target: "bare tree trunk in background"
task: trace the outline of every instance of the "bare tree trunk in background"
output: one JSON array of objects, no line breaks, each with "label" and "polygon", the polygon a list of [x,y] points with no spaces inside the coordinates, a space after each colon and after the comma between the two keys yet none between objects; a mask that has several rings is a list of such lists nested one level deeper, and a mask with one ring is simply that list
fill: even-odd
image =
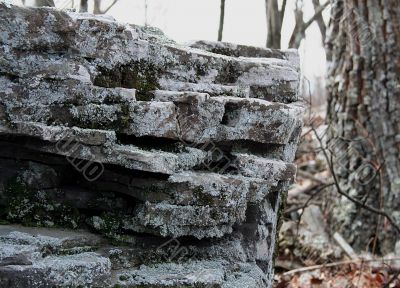
[{"label": "bare tree trunk in background", "polygon": [[[306,22],[304,22],[303,15],[303,0],[296,0],[295,19],[295,26],[289,44],[289,48],[299,48],[301,42],[305,37],[305,32],[314,21],[318,22],[322,36],[323,41],[325,41],[326,30],[326,26],[323,19],[322,14],[326,7],[330,4],[330,0],[325,0],[325,4],[320,4],[318,0],[313,0],[315,14]],[[279,10],[278,0],[266,0],[267,34],[267,42],[266,44],[267,48],[272,48],[281,49],[281,37],[283,22],[286,10],[287,0],[283,0],[281,8]]]},{"label": "bare tree trunk in background", "polygon": [[305,38],[305,32],[306,30],[304,26],[305,25],[303,17],[303,1],[296,0],[296,7],[294,12],[295,16],[295,27],[292,33],[289,44],[289,48],[299,48],[302,40],[303,39]]},{"label": "bare tree trunk in background", "polygon": [[[400,79],[400,6],[397,0],[335,0],[333,4],[329,38],[327,42],[328,59],[330,63],[328,88],[330,93],[328,103],[329,142],[328,146],[333,152],[334,167],[342,190],[370,206],[386,211],[400,225]],[[369,249],[378,253],[393,252],[395,244],[400,238],[395,229],[385,220],[358,207],[342,197],[332,211],[331,220],[336,230],[341,232],[354,248],[361,250]]]},{"label": "bare tree trunk in background", "polygon": [[267,35],[267,40],[266,47],[269,48],[281,49],[281,36],[283,19],[285,14],[287,0],[284,0],[282,4],[281,10],[279,11],[278,0],[266,0],[265,3],[266,3]]},{"label": "bare tree trunk in background", "polygon": [[80,7],[79,12],[88,12],[88,0],[81,0],[80,3]]},{"label": "bare tree trunk in background", "polygon": [[35,0],[35,6],[40,7],[55,7],[54,1],[52,0]]},{"label": "bare tree trunk in background", "polygon": [[314,15],[306,22],[304,22],[303,15],[303,0],[296,0],[295,19],[295,27],[289,42],[289,48],[294,48],[299,49],[301,42],[305,37],[305,32],[315,20],[319,26],[323,41],[325,42],[326,30],[326,26],[322,16],[322,13],[330,3],[330,0],[325,0],[325,3],[321,5],[319,4],[319,0],[313,0],[314,8]]},{"label": "bare tree trunk in background", "polygon": [[220,18],[218,34],[218,41],[222,41],[223,33],[224,20],[225,10],[225,0],[221,0]]},{"label": "bare tree trunk in background", "polygon": [[102,14],[101,9],[101,0],[94,0],[94,8],[93,13],[96,14]]}]

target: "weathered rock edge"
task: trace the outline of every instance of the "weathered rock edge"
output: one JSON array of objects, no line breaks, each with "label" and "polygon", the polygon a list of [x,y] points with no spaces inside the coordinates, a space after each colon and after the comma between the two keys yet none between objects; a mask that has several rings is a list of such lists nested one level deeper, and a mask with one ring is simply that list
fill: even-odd
[{"label": "weathered rock edge", "polygon": [[[298,102],[299,62],[297,53],[293,50],[281,51],[230,44],[199,41],[184,47],[168,39],[159,30],[118,23],[110,17],[59,11],[51,8],[25,8],[0,4],[0,219],[25,225],[54,227],[48,230],[6,226],[0,227],[0,286],[15,287],[50,287],[54,286],[87,287],[270,287],[272,279],[272,261],[281,194],[285,192],[295,176],[294,155],[301,132],[303,109]],[[92,234],[60,230],[59,226],[94,230],[112,239],[113,243]],[[116,245],[115,241],[129,244],[129,248]]]}]

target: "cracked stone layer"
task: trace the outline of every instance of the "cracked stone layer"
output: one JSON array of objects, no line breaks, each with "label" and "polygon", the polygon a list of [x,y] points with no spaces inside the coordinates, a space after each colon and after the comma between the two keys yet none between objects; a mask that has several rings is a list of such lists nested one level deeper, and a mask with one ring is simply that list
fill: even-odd
[{"label": "cracked stone layer", "polygon": [[242,99],[234,97],[212,97],[204,93],[180,93],[168,92],[163,94],[159,91],[155,93],[157,101],[135,101],[135,90],[94,89],[87,86],[62,84],[53,88],[54,84],[46,83],[39,83],[39,87],[26,87],[24,83],[17,84],[4,77],[0,77],[0,84],[5,88],[2,97],[2,103],[7,114],[9,122],[31,122],[35,121],[45,124],[96,128],[101,129],[112,129],[119,133],[140,137],[144,136],[163,137],[187,142],[202,143],[209,141],[236,140],[249,140],[264,143],[287,144],[292,136],[302,124],[299,119],[303,109],[299,105],[276,103],[258,99]]},{"label": "cracked stone layer", "polygon": [[[44,77],[52,79],[73,79],[85,82],[95,81],[96,86],[133,88],[145,90],[157,87],[164,90],[179,91],[195,91],[213,94],[227,94],[230,88],[233,95],[252,97],[254,88],[265,94],[286,94],[296,96],[299,83],[299,75],[291,60],[272,58],[253,58],[224,56],[160,41],[150,41],[142,27],[117,23],[110,18],[44,9],[36,10],[14,7],[10,9],[3,5],[0,8],[3,16],[0,23],[4,28],[0,40],[4,50],[12,53],[2,53],[2,73],[17,77]],[[17,64],[12,57],[13,50],[22,51]],[[131,76],[130,71],[138,72],[137,76]],[[46,52],[51,52],[52,56],[42,55]],[[42,67],[48,67],[45,72]]]},{"label": "cracked stone layer", "polygon": [[[119,23],[110,17],[61,11],[50,8],[25,8],[0,4],[0,183],[0,219],[30,226],[63,227],[90,230],[112,239],[113,243],[68,231],[54,230],[29,229],[13,226],[0,226],[0,261],[0,286],[15,287],[81,286],[88,287],[192,287],[269,287],[272,280],[272,262],[281,196],[294,179],[295,167],[292,163],[301,132],[303,108],[297,101],[300,71],[298,55],[294,50],[282,51],[226,43],[198,42],[185,46],[175,43],[157,29]],[[91,173],[94,167],[100,172],[94,179]],[[186,252],[175,259],[176,249]]]},{"label": "cracked stone layer", "polygon": [[[121,247],[110,245],[107,240],[100,237],[86,232],[56,229],[35,228],[35,229],[18,226],[8,226],[0,225],[0,284],[5,287],[47,287],[51,286],[64,287],[165,287],[225,287],[246,288],[265,287],[267,279],[260,268],[254,263],[243,263],[233,264],[222,259],[207,260],[199,258],[178,263],[153,263],[140,257],[134,252],[139,248],[131,247]],[[165,257],[171,256],[167,250],[167,246],[158,246],[159,253],[164,252]],[[149,253],[153,245],[144,245],[141,249]],[[171,245],[177,245],[172,240]]]}]

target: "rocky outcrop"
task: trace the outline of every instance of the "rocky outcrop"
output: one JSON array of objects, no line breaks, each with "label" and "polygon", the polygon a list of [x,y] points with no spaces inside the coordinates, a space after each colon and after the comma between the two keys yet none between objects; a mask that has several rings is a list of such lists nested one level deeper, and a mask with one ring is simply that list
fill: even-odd
[{"label": "rocky outcrop", "polygon": [[[118,23],[108,17],[59,11],[51,8],[25,8],[0,4],[0,211],[0,216],[6,223],[15,222],[30,226],[44,226],[49,228],[44,229],[9,226],[0,227],[0,286],[11,287],[110,287],[269,287],[272,279],[272,262],[280,203],[295,174],[294,155],[301,130],[302,107],[297,102],[299,79],[299,61],[295,51],[281,51],[222,43],[198,42],[183,47],[168,39],[158,30]],[[84,232],[75,232],[61,228],[81,229],[102,234],[105,238]]]}]

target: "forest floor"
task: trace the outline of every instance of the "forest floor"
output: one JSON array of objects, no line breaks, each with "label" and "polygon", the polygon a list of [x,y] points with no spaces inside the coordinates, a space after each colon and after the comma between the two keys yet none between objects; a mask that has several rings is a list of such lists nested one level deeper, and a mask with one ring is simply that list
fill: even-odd
[{"label": "forest floor", "polygon": [[345,288],[396,287],[400,288],[400,255],[393,255],[378,256],[367,253],[356,253],[341,235],[332,229],[327,221],[333,199],[339,197],[334,188],[333,181],[322,152],[323,143],[318,140],[315,134],[324,135],[327,127],[325,123],[324,108],[319,108],[313,116],[312,127],[310,123],[304,127],[302,140],[300,144],[296,159],[298,170],[296,182],[288,193],[287,204],[284,211],[284,217],[279,236],[279,252],[275,262],[275,282],[274,287],[278,288],[287,287],[291,288],[304,287]]}]

